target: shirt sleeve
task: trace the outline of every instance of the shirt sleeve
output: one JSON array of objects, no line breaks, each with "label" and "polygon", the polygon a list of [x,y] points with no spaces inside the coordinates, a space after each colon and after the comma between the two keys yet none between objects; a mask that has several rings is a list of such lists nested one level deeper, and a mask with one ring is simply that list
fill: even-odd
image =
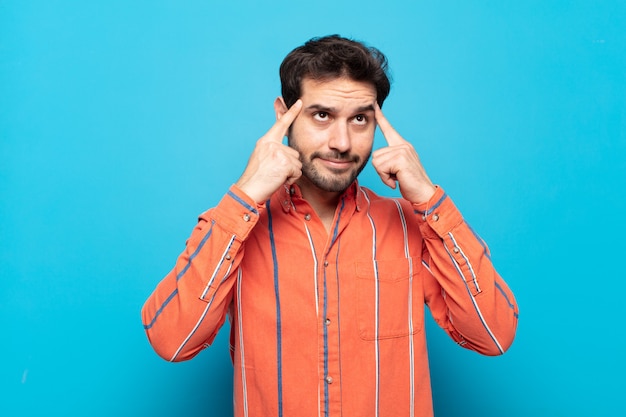
[{"label": "shirt sleeve", "polygon": [[428,202],[413,206],[420,230],[424,240],[423,255],[423,262],[430,274],[426,276],[424,285],[426,301],[436,322],[458,343],[464,347],[486,355],[502,355],[512,344],[516,331],[518,316],[518,308],[513,294],[507,285],[494,268],[487,245],[468,225],[450,198],[441,188],[437,187],[435,194]]},{"label": "shirt sleeve", "polygon": [[236,271],[243,254],[243,243],[259,219],[259,213],[265,205],[258,205],[238,188],[233,185],[217,206],[202,214],[186,244],[186,248],[179,256],[174,267],[157,286],[142,308],[142,318],[145,331],[152,346],[159,355],[168,361],[180,361],[190,359],[203,349],[211,344],[224,321],[233,297],[233,285],[236,280]]}]

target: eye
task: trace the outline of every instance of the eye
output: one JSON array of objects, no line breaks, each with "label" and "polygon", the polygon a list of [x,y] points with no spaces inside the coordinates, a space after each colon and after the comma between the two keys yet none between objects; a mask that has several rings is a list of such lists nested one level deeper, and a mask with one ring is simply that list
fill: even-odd
[{"label": "eye", "polygon": [[363,115],[364,114],[359,114],[354,117],[354,122],[359,125],[363,125],[367,124],[368,120],[367,116]]},{"label": "eye", "polygon": [[329,117],[329,115],[328,113],[323,111],[320,111],[313,114],[313,118],[318,121],[327,121]]}]

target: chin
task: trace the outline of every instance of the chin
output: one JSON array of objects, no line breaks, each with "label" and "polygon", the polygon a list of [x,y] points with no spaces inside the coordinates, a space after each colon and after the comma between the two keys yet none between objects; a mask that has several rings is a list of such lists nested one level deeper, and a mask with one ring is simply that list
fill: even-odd
[{"label": "chin", "polygon": [[355,178],[351,177],[346,179],[338,179],[334,180],[317,178],[309,179],[314,185],[322,190],[329,192],[343,192],[351,185]]}]

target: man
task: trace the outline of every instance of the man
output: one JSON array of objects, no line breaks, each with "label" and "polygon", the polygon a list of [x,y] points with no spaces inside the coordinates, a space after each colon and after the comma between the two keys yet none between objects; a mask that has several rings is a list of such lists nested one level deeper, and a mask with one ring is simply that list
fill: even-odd
[{"label": "man", "polygon": [[[389,91],[386,58],[377,50],[338,36],[313,39],[291,52],[281,64],[282,95],[274,103],[277,122],[258,142],[240,179],[230,188],[219,204],[202,215],[174,269],[167,275],[147,301],[142,312],[147,335],[157,353],[169,361],[188,360],[211,343],[228,315],[230,320],[236,416],[429,416],[433,413],[424,328],[424,302],[428,305],[436,322],[460,345],[486,355],[502,355],[514,339],[518,313],[513,294],[492,267],[487,246],[467,225],[449,197],[429,179],[414,148],[393,129],[380,109]],[[356,178],[370,157],[377,124],[389,145],[371,153],[372,163],[383,182],[392,188],[399,186],[403,199],[382,198],[358,184]]]}]

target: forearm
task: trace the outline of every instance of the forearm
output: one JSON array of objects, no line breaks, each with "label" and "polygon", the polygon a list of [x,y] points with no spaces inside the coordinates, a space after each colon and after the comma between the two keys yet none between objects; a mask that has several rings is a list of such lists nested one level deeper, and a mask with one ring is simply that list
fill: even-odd
[{"label": "forearm", "polygon": [[489,355],[503,354],[512,343],[516,331],[518,312],[514,297],[508,286],[493,267],[487,246],[469,227],[450,199],[444,195],[443,190],[438,190],[433,199],[430,208],[419,206],[423,210],[418,210],[421,217],[420,229],[424,238],[425,245],[424,258],[429,267],[434,281],[430,287],[434,289],[429,292],[427,301],[436,320],[455,340],[465,347]]},{"label": "forearm", "polygon": [[232,299],[232,287],[235,280],[236,269],[243,254],[242,243],[256,222],[257,215],[253,207],[249,206],[231,190],[217,206],[202,215],[187,242],[186,249],[178,258],[174,268],[158,285],[146,302],[142,310],[143,323],[149,340],[156,352],[166,360],[175,361],[188,360],[213,341],[219,329],[223,324]]}]

